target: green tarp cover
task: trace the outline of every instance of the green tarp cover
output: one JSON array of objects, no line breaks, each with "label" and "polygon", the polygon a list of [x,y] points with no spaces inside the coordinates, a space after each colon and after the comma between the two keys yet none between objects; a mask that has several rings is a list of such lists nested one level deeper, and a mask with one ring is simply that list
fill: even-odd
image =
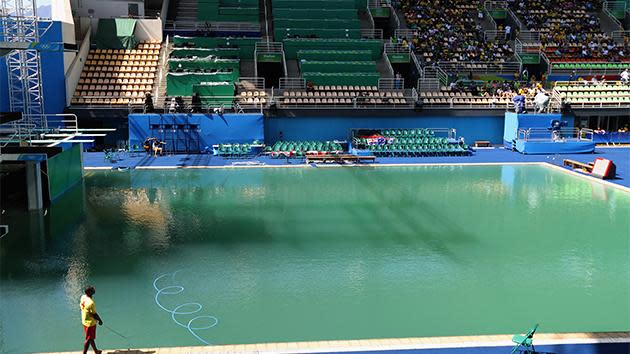
[{"label": "green tarp cover", "polygon": [[214,56],[222,58],[238,58],[240,52],[238,48],[218,48],[210,49],[200,48],[196,49],[182,48],[174,48],[169,57],[176,58],[192,57],[195,56],[205,58],[209,56]]},{"label": "green tarp cover", "polygon": [[238,73],[232,72],[228,73],[220,72],[215,73],[167,73],[167,95],[172,96],[191,96],[193,92],[192,88],[194,84],[199,84],[203,82],[233,82],[239,79]]},{"label": "green tarp cover", "polygon": [[311,28],[334,29],[360,29],[360,23],[358,19],[273,19],[274,28]]},{"label": "green tarp cover", "polygon": [[[189,49],[189,50],[204,49],[237,49],[237,54],[229,57],[245,59],[253,59],[253,55],[255,48],[255,43],[260,41],[260,38],[240,38],[218,37],[186,37],[174,36],[173,41],[176,50]],[[186,43],[191,44],[197,48],[182,48]]]},{"label": "green tarp cover", "polygon": [[187,43],[192,44],[198,47],[204,48],[227,47],[248,47],[255,48],[255,43],[262,40],[259,38],[242,38],[220,37],[195,37],[173,36],[173,42],[176,47],[183,45]]},{"label": "green tarp cover", "polygon": [[207,58],[189,59],[173,58],[169,59],[169,70],[176,70],[181,64],[181,69],[186,70],[194,70],[199,69],[203,70],[218,69],[231,69],[239,72],[240,66],[240,60],[236,59],[219,59],[212,57]]},{"label": "green tarp cover", "polygon": [[199,93],[201,100],[204,105],[219,106],[222,104],[227,108],[232,106],[234,91],[234,84],[230,82],[205,82],[193,85],[192,90],[193,93]]},{"label": "green tarp cover", "polygon": [[383,45],[383,41],[376,39],[309,39],[303,38],[297,39],[293,38],[283,40],[286,59],[297,59],[297,52],[301,50],[369,50],[371,53],[371,60],[377,60],[382,57]]},{"label": "green tarp cover", "polygon": [[343,72],[372,73],[377,71],[376,62],[372,61],[310,61],[302,60],[300,63],[301,72],[319,72],[334,73]]},{"label": "green tarp cover", "polygon": [[274,35],[277,40],[296,37],[296,36],[306,38],[313,36],[320,38],[340,38],[361,39],[361,30],[357,29],[335,29],[313,28],[274,28]]},{"label": "green tarp cover", "polygon": [[98,49],[132,49],[136,47],[138,42],[134,35],[136,23],[136,19],[100,19],[98,23],[98,28],[95,41]]},{"label": "green tarp cover", "polygon": [[358,73],[354,72],[348,73],[332,73],[310,72],[303,72],[302,77],[307,81],[312,81],[314,85],[348,85],[371,86],[378,86],[378,82],[381,76],[377,73]]},{"label": "green tarp cover", "polygon": [[296,57],[300,60],[326,60],[349,61],[360,61],[364,60],[371,59],[371,52],[368,50],[299,50]]},{"label": "green tarp cover", "polygon": [[259,22],[259,9],[258,2],[253,0],[241,1],[237,1],[233,0],[224,2],[217,0],[198,0],[197,20],[202,21],[223,21],[254,22]]},{"label": "green tarp cover", "polygon": [[275,8],[273,10],[273,17],[276,18],[305,19],[351,19],[358,18],[358,14],[356,9],[323,9],[319,8],[307,9],[297,9]]},{"label": "green tarp cover", "polygon": [[298,0],[300,1],[292,0],[272,0],[272,8],[311,9],[309,8],[322,9],[363,9],[367,8],[367,0]]}]

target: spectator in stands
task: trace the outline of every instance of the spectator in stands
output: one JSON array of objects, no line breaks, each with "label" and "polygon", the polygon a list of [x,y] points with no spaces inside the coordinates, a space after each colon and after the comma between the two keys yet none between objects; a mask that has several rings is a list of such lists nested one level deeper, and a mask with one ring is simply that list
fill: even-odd
[{"label": "spectator in stands", "polygon": [[549,103],[550,99],[550,98],[543,89],[539,89],[538,92],[535,97],[534,100],[535,106],[536,104],[537,113],[542,113],[547,107]]},{"label": "spectator in stands", "polygon": [[155,157],[157,157],[159,153],[159,155],[163,155],[163,149],[162,145],[165,143],[159,141],[156,139],[152,141],[152,150],[154,154]]},{"label": "spectator in stands", "polygon": [[169,109],[169,113],[176,113],[178,109],[178,104],[175,98],[173,97],[170,102]]},{"label": "spectator in stands", "polygon": [[525,67],[522,72],[521,75],[521,81],[529,82],[529,73],[527,67]]},{"label": "spectator in stands", "polygon": [[144,113],[153,113],[154,111],[154,106],[151,93],[149,92],[148,91],[145,95]]},{"label": "spectator in stands", "polygon": [[628,69],[626,68],[620,75],[621,82],[624,84],[628,84],[630,80],[630,73]]},{"label": "spectator in stands", "polygon": [[396,73],[394,81],[394,88],[399,90],[402,89],[402,78],[400,74],[401,73]]},{"label": "spectator in stands", "polygon": [[184,112],[185,104],[183,100],[182,96],[177,96],[175,99],[177,103],[176,112],[178,113],[182,113]]},{"label": "spectator in stands", "polygon": [[192,108],[192,113],[199,113],[201,112],[202,104],[200,95],[197,91],[192,97],[192,104],[191,102]]},{"label": "spectator in stands", "polygon": [[309,92],[314,92],[314,86],[313,82],[309,80],[309,81],[306,82],[306,91]]},{"label": "spectator in stands", "polygon": [[517,95],[514,96],[513,101],[515,108],[515,112],[519,114],[521,114],[526,113],[525,108],[525,100],[524,91],[520,90]]},{"label": "spectator in stands", "polygon": [[[507,60],[514,55],[511,48],[504,40],[497,40],[485,41],[483,29],[477,22],[475,13],[483,15],[483,11],[480,11],[467,0],[402,0],[402,9],[409,26],[413,31],[413,36],[406,39],[425,62],[450,61],[497,61],[502,62]],[[396,43],[402,44],[403,40],[401,37]]]}]

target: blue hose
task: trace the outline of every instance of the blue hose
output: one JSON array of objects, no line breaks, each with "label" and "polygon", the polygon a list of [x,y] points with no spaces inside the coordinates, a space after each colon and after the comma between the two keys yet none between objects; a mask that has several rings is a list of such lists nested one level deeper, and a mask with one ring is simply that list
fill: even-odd
[{"label": "blue hose", "polygon": [[[215,316],[205,315],[195,316],[186,323],[180,322],[177,318],[177,316],[186,315],[193,315],[202,311],[203,307],[200,303],[190,302],[181,304],[172,309],[168,309],[160,303],[159,299],[161,295],[176,295],[184,292],[185,288],[179,285],[173,285],[162,287],[158,287],[157,282],[164,277],[170,276],[172,281],[175,282],[175,275],[180,271],[174,271],[176,272],[163,274],[154,279],[153,286],[156,291],[155,298],[155,303],[163,310],[171,314],[172,320],[178,325],[186,329],[196,338],[205,344],[209,345],[212,344],[199,336],[196,331],[209,329],[216,326],[218,324],[218,320]],[[201,321],[208,323],[205,325],[193,325]]]}]

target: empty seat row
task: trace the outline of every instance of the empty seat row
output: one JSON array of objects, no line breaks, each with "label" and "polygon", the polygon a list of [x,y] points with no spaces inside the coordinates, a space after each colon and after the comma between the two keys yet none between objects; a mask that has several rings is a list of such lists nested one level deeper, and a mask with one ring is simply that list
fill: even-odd
[{"label": "empty seat row", "polygon": [[78,105],[119,105],[138,104],[142,104],[145,100],[142,98],[90,98],[76,97],[71,99],[71,104]]},{"label": "empty seat row", "polygon": [[77,88],[78,91],[84,90],[99,91],[143,91],[143,92],[152,90],[152,85],[113,85],[78,85]]},{"label": "empty seat row", "polygon": [[154,85],[154,79],[144,78],[130,78],[132,79],[122,78],[81,78],[78,83],[79,85],[94,84],[107,84],[105,85],[112,84],[119,85],[126,84],[124,85],[131,84],[135,84]]},{"label": "empty seat row", "polygon": [[86,66],[152,66],[157,64],[157,60],[149,59],[125,60],[91,60],[87,59],[85,63]]},{"label": "empty seat row", "polygon": [[137,72],[156,72],[157,68],[155,64],[150,66],[86,66],[83,71],[90,72],[128,72],[132,73]]},{"label": "empty seat row", "polygon": [[125,78],[129,79],[136,78],[134,79],[141,78],[154,79],[156,75],[154,72],[131,73],[127,72],[85,72],[85,71],[81,73],[81,78]]},{"label": "empty seat row", "polygon": [[108,91],[104,92],[94,91],[76,91],[75,96],[76,97],[112,97],[135,98],[145,98],[145,92],[137,91],[116,92]]},{"label": "empty seat row", "polygon": [[328,98],[352,98],[361,96],[371,98],[404,98],[404,93],[401,91],[380,91],[376,92],[346,91],[330,91],[318,92],[290,91],[286,91],[283,93],[283,97],[309,98],[313,97],[315,98],[319,97]]},{"label": "empty seat row", "polygon": [[159,61],[159,54],[120,54],[118,55],[114,54],[110,55],[100,54],[101,55],[93,54],[88,54],[86,60],[90,61],[91,60],[134,60],[155,61]]},{"label": "empty seat row", "polygon": [[378,87],[374,86],[369,86],[349,85],[322,85],[318,86],[313,86],[314,91],[378,91]]},{"label": "empty seat row", "polygon": [[252,91],[244,91],[240,93],[240,97],[242,98],[255,97],[263,97],[267,96],[266,92],[263,90],[256,90]]},{"label": "empty seat row", "polygon": [[356,105],[360,106],[363,105],[404,105],[409,104],[407,100],[403,98],[402,99],[396,98],[383,99],[379,98],[367,98],[362,102],[356,102],[356,100],[345,98],[291,98],[283,97],[280,102],[285,105],[306,105],[315,104],[313,105],[323,104]]}]

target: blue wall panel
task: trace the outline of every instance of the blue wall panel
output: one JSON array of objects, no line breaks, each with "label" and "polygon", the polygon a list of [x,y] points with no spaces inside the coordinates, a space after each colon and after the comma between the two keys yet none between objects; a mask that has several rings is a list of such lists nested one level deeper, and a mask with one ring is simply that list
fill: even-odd
[{"label": "blue wall panel", "polygon": [[331,117],[267,117],[265,123],[265,135],[267,144],[272,144],[279,139],[280,131],[282,133],[284,140],[324,140],[347,139],[351,130],[358,128],[456,128],[458,136],[464,136],[467,142],[472,142],[476,140],[488,140],[497,144],[502,142],[503,126],[504,120],[503,116],[458,116],[436,115],[419,115],[414,116],[366,117],[345,117],[341,116]]},{"label": "blue wall panel", "polygon": [[0,112],[6,112],[9,110],[8,89],[8,74],[6,70],[6,61],[3,56],[0,60]]},{"label": "blue wall panel", "polygon": [[[42,80],[44,99],[44,111],[49,114],[62,113],[65,107],[66,96],[65,93],[65,80],[63,52],[41,52],[41,66]],[[8,83],[8,74],[6,70],[6,60],[4,57],[0,59],[0,111],[9,111]],[[63,43],[61,22],[53,22],[51,26],[45,34],[40,38],[40,42],[45,43]]]},{"label": "blue wall panel", "polygon": [[[48,114],[62,113],[65,107],[66,99],[66,93],[63,52],[41,52],[41,68],[44,97],[44,111]],[[61,22],[55,21],[40,40],[43,43],[63,43],[62,29]]]},{"label": "blue wall panel", "polygon": [[[195,133],[198,129],[198,144],[195,138],[194,145],[201,149],[218,143],[250,143],[254,140],[264,141],[264,117],[260,114],[226,114],[222,116],[218,115],[190,114],[132,114],[128,115],[129,123],[129,145],[141,147],[147,137],[155,136],[168,142],[170,136],[181,137],[178,141],[172,142],[178,146],[184,143],[185,135]],[[183,129],[187,129],[189,132],[183,133]]]}]

